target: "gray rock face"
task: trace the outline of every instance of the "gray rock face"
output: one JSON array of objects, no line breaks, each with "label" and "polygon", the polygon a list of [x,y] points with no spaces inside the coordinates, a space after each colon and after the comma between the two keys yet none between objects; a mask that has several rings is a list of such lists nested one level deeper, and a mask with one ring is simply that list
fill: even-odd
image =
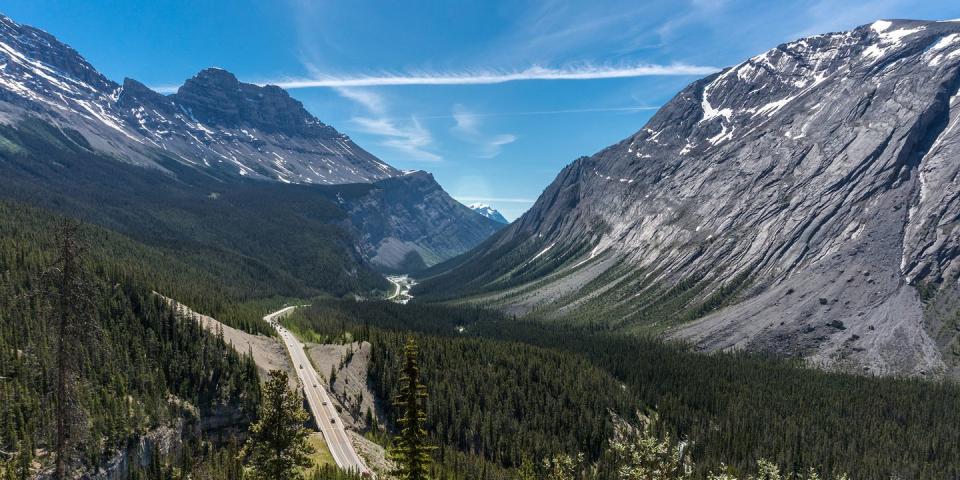
[{"label": "gray rock face", "polygon": [[371,182],[398,175],[399,171],[381,161],[355,144],[345,135],[321,122],[304,109],[301,103],[276,86],[260,86],[239,82],[233,74],[220,69],[205,69],[190,79],[173,95],[163,96],[130,79],[125,80],[117,104],[123,116],[149,142],[193,165],[234,175],[271,179],[289,183],[332,184]]},{"label": "gray rock face", "polygon": [[418,271],[469,250],[501,228],[504,225],[475,212],[456,201],[445,192],[429,173],[421,171],[409,171],[400,176],[379,181],[360,194],[341,194],[338,199],[348,213],[353,227],[358,231],[364,256],[374,265],[383,271],[410,273]]},{"label": "gray rock face", "polygon": [[304,109],[301,103],[276,86],[259,86],[240,82],[230,73],[220,69],[206,69],[190,79],[172,96],[162,95],[129,78],[120,86],[101,75],[73,49],[46,33],[0,15],[0,123],[14,123],[28,116],[37,116],[53,124],[79,131],[93,147],[126,162],[162,169],[165,162],[172,160],[206,170],[219,177],[246,177],[293,183],[331,184],[371,182],[398,175],[398,171],[356,145],[346,136],[321,122]]},{"label": "gray rock face", "polygon": [[636,135],[565,168],[528,213],[477,250],[449,264],[453,269],[423,284],[424,291],[442,291],[441,282],[486,262],[495,273],[467,282],[469,289],[497,291],[488,298],[517,313],[539,308],[627,330],[645,329],[692,341],[706,350],[741,348],[803,357],[820,366],[884,374],[956,374],[958,333],[954,310],[934,318],[925,307],[927,298],[955,294],[958,275],[958,170],[960,166],[960,22],[879,21],[848,32],[819,35],[782,45],[689,85],[665,106]]}]

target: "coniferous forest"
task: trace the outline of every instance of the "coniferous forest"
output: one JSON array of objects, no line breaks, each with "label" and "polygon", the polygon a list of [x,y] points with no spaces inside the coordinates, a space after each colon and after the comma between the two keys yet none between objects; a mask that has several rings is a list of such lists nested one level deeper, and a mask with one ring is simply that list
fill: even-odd
[{"label": "coniferous forest", "polygon": [[[55,367],[68,349],[69,374],[65,381],[70,387],[66,418],[70,432],[66,467],[72,471],[100,466],[105,458],[152,429],[176,424],[175,419],[184,419],[183,434],[187,436],[210,417],[250,419],[259,401],[258,377],[251,358],[238,354],[216,335],[203,331],[196,322],[179,317],[137,277],[145,266],[123,242],[112,243],[83,228],[76,236],[81,258],[77,280],[85,285],[82,302],[89,305],[89,322],[63,336],[54,328],[61,313],[55,308],[58,298],[48,296],[47,276],[60,268],[56,248],[63,231],[64,220],[30,214],[34,222],[27,222],[17,207],[3,206],[0,248],[0,424],[0,450],[20,454],[11,461],[20,466],[32,464],[34,453],[52,450],[60,415],[51,414],[57,374]],[[124,263],[133,269],[125,274],[115,269]]]},{"label": "coniferous forest", "polygon": [[854,478],[955,478],[960,472],[960,386],[914,379],[875,378],[811,370],[793,362],[744,354],[698,354],[682,346],[651,339],[615,335],[568,326],[512,319],[491,311],[468,307],[326,300],[288,319],[289,324],[301,330],[311,329],[331,341],[364,339],[374,346],[370,380],[381,399],[396,395],[399,360],[407,337],[415,338],[421,348],[424,381],[431,396],[427,422],[443,463],[445,450],[468,452],[497,468],[518,469],[526,458],[543,459],[557,453],[584,455],[586,461],[602,461],[614,431],[613,416],[629,419],[653,413],[658,419],[654,427],[658,437],[689,442],[694,471],[700,479],[726,465],[745,472],[763,458],[792,473],[806,472],[811,467],[830,479],[846,472]]},{"label": "coniferous forest", "polygon": [[[434,446],[431,472],[435,478],[507,479],[529,470],[547,476],[542,460],[564,454],[592,466],[592,478],[618,478],[610,463],[611,440],[618,434],[617,419],[658,418],[652,427],[657,438],[688,443],[693,474],[700,479],[723,466],[747,472],[759,459],[768,459],[790,473],[813,468],[828,478],[846,472],[857,478],[950,478],[958,472],[960,389],[954,384],[911,379],[874,378],[809,370],[794,362],[743,354],[698,354],[683,346],[556,322],[520,320],[481,308],[319,298],[284,321],[293,330],[315,342],[369,341],[373,347],[368,379],[388,417],[377,437],[395,434],[398,410],[390,400],[398,395],[404,344],[413,337],[419,346],[423,382],[429,395],[425,427]],[[76,229],[95,314],[90,334],[77,336],[78,413],[83,440],[71,460],[76,468],[98,466],[125,444],[178,418],[202,431],[186,438],[178,454],[131,471],[140,478],[178,478],[185,472],[202,472],[210,478],[237,478],[247,467],[231,448],[240,449],[233,436],[254,419],[259,397],[256,366],[192,322],[177,317],[153,291],[173,292],[249,331],[271,332],[258,318],[282,299],[252,301],[223,288],[209,270],[194,266],[162,250],[96,226],[80,223]],[[43,295],[45,271],[54,266],[63,218],[29,207],[6,203],[0,223],[0,310],[2,451],[44,453],[54,436],[49,414],[45,415],[54,360],[49,303]],[[213,442],[206,441],[202,426],[211,416],[234,418],[233,432]],[[308,472],[313,478],[336,478],[334,469]],[[40,461],[31,454],[8,461],[10,465]]]}]

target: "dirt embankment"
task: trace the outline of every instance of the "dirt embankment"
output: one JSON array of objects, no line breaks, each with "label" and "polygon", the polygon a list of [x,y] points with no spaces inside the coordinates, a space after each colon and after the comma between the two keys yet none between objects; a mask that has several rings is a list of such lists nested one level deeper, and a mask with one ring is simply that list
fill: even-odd
[{"label": "dirt embankment", "polygon": [[[384,425],[384,413],[380,401],[375,396],[367,381],[367,374],[369,366],[371,345],[366,342],[357,342],[345,345],[327,344],[308,344],[307,353],[316,369],[328,382],[336,407],[341,419],[348,428],[354,446],[370,468],[374,470],[380,477],[392,469],[392,464],[389,460],[383,447],[364,437],[361,432]],[[334,381],[329,381],[333,371]]]},{"label": "dirt embankment", "polygon": [[291,388],[297,388],[297,376],[289,357],[283,345],[278,339],[263,335],[254,335],[229,326],[209,316],[200,314],[186,306],[167,297],[167,300],[179,314],[192,318],[199,322],[203,328],[216,334],[222,333],[224,341],[242,354],[251,354],[257,366],[261,379],[265,379],[269,371],[278,369],[287,371]]},{"label": "dirt embankment", "polygon": [[[346,345],[328,344],[308,344],[307,352],[316,369],[328,382],[339,407],[338,411],[346,426],[362,431],[371,427],[368,423],[368,411],[378,425],[382,424],[383,413],[367,381],[367,373],[369,366],[371,345],[366,342],[355,342]],[[331,382],[331,372],[334,376]]]}]

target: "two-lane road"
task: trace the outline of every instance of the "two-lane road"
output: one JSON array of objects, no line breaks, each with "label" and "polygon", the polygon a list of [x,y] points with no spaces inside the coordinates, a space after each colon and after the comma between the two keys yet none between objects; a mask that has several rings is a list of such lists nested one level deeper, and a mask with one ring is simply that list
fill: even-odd
[{"label": "two-lane road", "polygon": [[341,420],[338,416],[334,406],[327,392],[325,384],[312,366],[304,350],[303,345],[291,332],[280,325],[279,318],[296,308],[291,306],[265,316],[264,320],[275,328],[289,353],[306,397],[311,413],[319,426],[334,460],[341,469],[369,474],[369,470],[356,452]]}]

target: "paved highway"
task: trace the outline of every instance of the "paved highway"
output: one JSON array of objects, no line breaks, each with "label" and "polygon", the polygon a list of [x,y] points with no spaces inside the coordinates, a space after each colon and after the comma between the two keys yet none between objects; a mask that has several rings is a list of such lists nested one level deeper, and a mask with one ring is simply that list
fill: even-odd
[{"label": "paved highway", "polygon": [[338,415],[326,389],[326,385],[310,363],[302,344],[291,332],[280,325],[278,319],[296,308],[291,306],[265,316],[264,320],[275,328],[289,353],[304,391],[310,411],[319,426],[334,460],[341,469],[371,475],[370,471],[356,452],[341,420]]},{"label": "paved highway", "polygon": [[407,275],[386,276],[386,278],[395,286],[395,292],[387,299],[398,303],[405,304],[414,297],[409,292],[415,284],[416,286],[416,281]]}]

